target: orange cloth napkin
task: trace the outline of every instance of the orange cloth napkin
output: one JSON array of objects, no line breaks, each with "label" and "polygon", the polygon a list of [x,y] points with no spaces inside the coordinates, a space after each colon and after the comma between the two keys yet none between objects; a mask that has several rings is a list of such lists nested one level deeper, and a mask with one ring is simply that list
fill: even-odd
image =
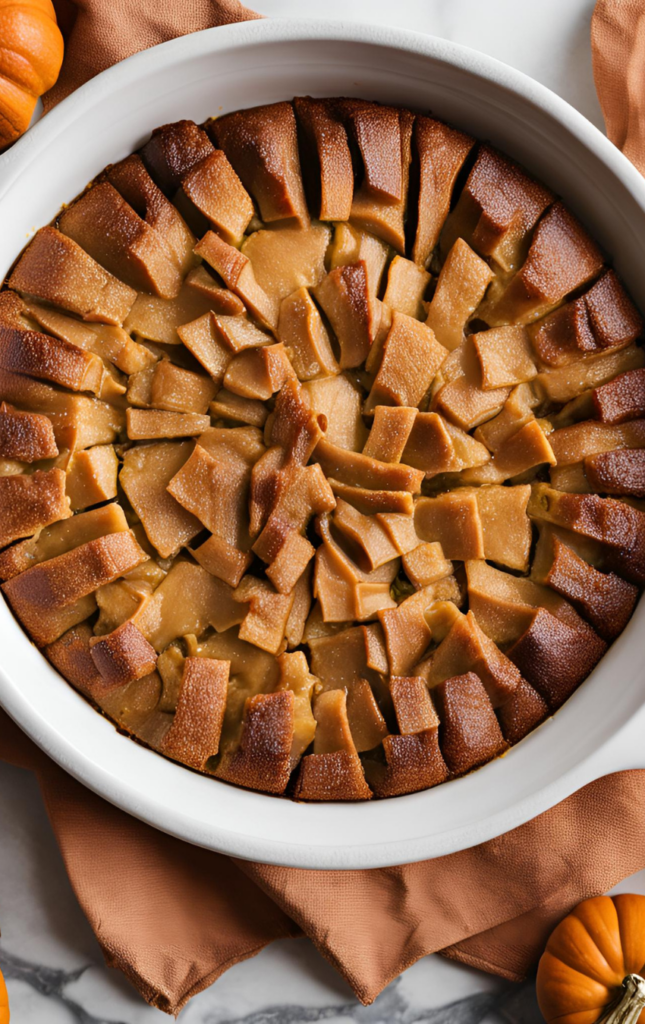
[{"label": "orange cloth napkin", "polygon": [[[274,939],[306,934],[353,988],[361,1002],[370,1003],[389,981],[425,954],[436,952],[514,980],[521,980],[533,966],[553,925],[579,900],[600,893],[645,866],[645,771],[622,772],[599,780],[522,827],[481,846],[443,858],[394,868],[357,872],[322,872],[280,868],[240,861],[210,853],[168,837],[107,804],[57,767],[0,711],[0,757],[35,772],[76,894],[109,963],[124,972],[148,1002],[172,1014],[233,964],[251,956]],[[141,48],[197,29],[258,16],[233,0],[59,0],[59,16],[68,41],[61,79],[46,99],[47,109],[97,72]],[[592,26],[594,72],[609,136],[645,173],[645,0],[598,0]]]},{"label": "orange cloth napkin", "polygon": [[645,0],[597,0],[591,26],[593,69],[596,88],[604,118],[608,137],[634,164],[641,173],[645,174]]}]

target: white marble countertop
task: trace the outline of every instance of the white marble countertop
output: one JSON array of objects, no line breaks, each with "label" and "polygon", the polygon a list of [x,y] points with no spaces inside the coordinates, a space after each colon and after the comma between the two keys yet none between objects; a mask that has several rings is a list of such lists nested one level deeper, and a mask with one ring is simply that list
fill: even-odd
[{"label": "white marble countertop", "polygon": [[[100,949],[74,898],[32,775],[0,763],[0,965],[7,978],[13,1021],[20,1024],[147,1024],[169,1018],[146,1005],[119,972],[105,968]],[[532,981],[520,987],[433,956],[423,959],[388,987],[371,1007],[361,1007],[348,987],[305,939],[277,942],[256,957],[231,969],[209,989],[193,999],[180,1016],[182,1024],[293,1024],[318,1021],[396,1024],[537,1024],[542,1019],[535,1003]],[[313,16],[388,23],[438,35],[484,51],[524,71],[559,93],[602,129],[602,120],[593,85],[588,30],[595,0],[540,0],[539,5],[509,0],[355,0],[268,0],[246,1],[268,17]],[[645,891],[644,872],[620,885],[622,891]]]}]

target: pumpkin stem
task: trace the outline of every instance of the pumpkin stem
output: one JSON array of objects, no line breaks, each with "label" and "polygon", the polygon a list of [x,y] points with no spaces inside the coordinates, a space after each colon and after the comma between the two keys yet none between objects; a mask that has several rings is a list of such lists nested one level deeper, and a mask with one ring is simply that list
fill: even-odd
[{"label": "pumpkin stem", "polygon": [[630,974],[623,979],[623,991],[616,1003],[602,1014],[596,1024],[636,1024],[642,1011],[645,1007],[645,979],[635,974]]}]

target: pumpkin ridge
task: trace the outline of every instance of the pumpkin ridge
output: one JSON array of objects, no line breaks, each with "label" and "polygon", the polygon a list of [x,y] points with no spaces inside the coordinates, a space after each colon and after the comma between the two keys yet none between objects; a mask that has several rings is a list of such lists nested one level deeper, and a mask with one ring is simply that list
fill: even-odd
[{"label": "pumpkin ridge", "polygon": [[[618,912],[614,899],[602,896],[583,901],[568,915],[577,922],[583,929],[599,955],[607,965],[609,975],[615,977],[617,985],[621,985],[624,977],[629,972],[624,953]],[[612,951],[620,957],[619,964],[614,967],[603,951],[601,943],[611,949],[612,943],[612,932],[618,935],[619,949]],[[588,922],[584,919],[589,912],[591,906],[597,917]],[[607,918],[607,911],[614,914],[610,923]],[[589,923],[595,926],[596,938],[590,929]],[[602,913],[596,913],[602,908]]]},{"label": "pumpkin ridge", "polygon": [[[0,77],[20,91],[27,93],[30,97],[37,98],[36,88],[42,85],[41,78],[30,64],[28,56],[14,49],[0,45],[0,64],[4,53],[8,55],[14,65],[11,69],[11,77],[5,72],[0,72]],[[29,77],[39,79],[38,86],[34,81],[29,82]],[[18,75],[25,76],[18,79]]]},{"label": "pumpkin ridge", "polygon": [[[18,131],[18,126],[9,119],[4,112],[0,111],[0,125],[4,124],[8,125],[12,131]],[[3,76],[0,75],[1,80]]]},{"label": "pumpkin ridge", "polygon": [[[599,977],[597,973],[589,974],[590,968],[582,971],[575,964],[576,958],[579,964],[583,954],[577,947],[572,949],[569,957],[558,949],[557,953],[549,946],[553,935],[549,938],[546,948],[553,956],[570,969],[581,975],[609,988],[614,984],[618,988],[622,983],[624,975],[619,976],[609,963],[599,948],[596,942],[582,921],[576,916],[576,920],[583,929],[585,934],[597,953],[598,957],[606,967],[608,978],[614,978],[615,982],[609,982],[607,978]],[[570,916],[575,917],[575,912]]]},{"label": "pumpkin ridge", "polygon": [[[568,1012],[549,1018],[548,1024],[557,1024],[557,1021],[570,1020],[572,1014],[570,1010]],[[596,1007],[591,1007],[581,1012],[595,1013],[599,1016],[605,1011],[607,1004]]]},{"label": "pumpkin ridge", "polygon": [[[598,1004],[601,1008],[607,1005],[611,998],[610,989],[582,972],[566,964],[552,953],[547,948],[539,961],[536,981],[538,1005],[546,1021],[550,1024],[558,1018],[568,1018],[572,1013],[583,1012],[592,1012]],[[552,1011],[561,1009],[566,1006],[565,1012],[553,1016]],[[580,1000],[577,1008],[573,994]],[[591,1006],[584,1000],[588,999]]]},{"label": "pumpkin ridge", "polygon": [[[645,910],[645,900],[636,902],[624,898],[630,894],[617,894],[612,900],[616,910],[620,940],[624,954],[626,974],[635,971],[643,976],[645,965],[640,959],[645,953],[645,949],[641,948],[638,955],[638,959],[635,958],[632,935],[635,930],[640,932],[640,928],[635,927],[633,915],[636,910],[641,924],[645,919],[645,914],[641,909]],[[645,947],[644,941],[641,947]]]}]

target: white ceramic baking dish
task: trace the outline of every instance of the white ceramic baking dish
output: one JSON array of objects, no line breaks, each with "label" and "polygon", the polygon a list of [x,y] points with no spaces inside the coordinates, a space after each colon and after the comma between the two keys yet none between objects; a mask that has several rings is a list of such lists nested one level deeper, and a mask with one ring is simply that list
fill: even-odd
[{"label": "white ceramic baking dish", "polygon": [[[645,181],[619,152],[581,115],[544,87],[489,57],[435,38],[399,30],[330,22],[256,21],[186,36],[133,57],[95,78],[40,122],[0,162],[0,270],[3,276],[36,227],[46,223],[106,165],[137,149],[156,125],[184,117],[199,121],[217,113],[303,94],[360,96],[427,110],[501,147],[562,195],[607,250],[638,303],[645,308]],[[621,769],[645,767],[644,603],[595,671],[553,719],[544,724],[501,759],[467,777],[418,794],[357,805],[305,805],[242,790],[191,772],[121,736],[48,665],[0,600],[0,703],[33,740],[66,770],[110,802],[158,828],[196,844],[247,859],[306,868],[374,868],[448,854],[487,840],[523,823],[596,778]]]}]

